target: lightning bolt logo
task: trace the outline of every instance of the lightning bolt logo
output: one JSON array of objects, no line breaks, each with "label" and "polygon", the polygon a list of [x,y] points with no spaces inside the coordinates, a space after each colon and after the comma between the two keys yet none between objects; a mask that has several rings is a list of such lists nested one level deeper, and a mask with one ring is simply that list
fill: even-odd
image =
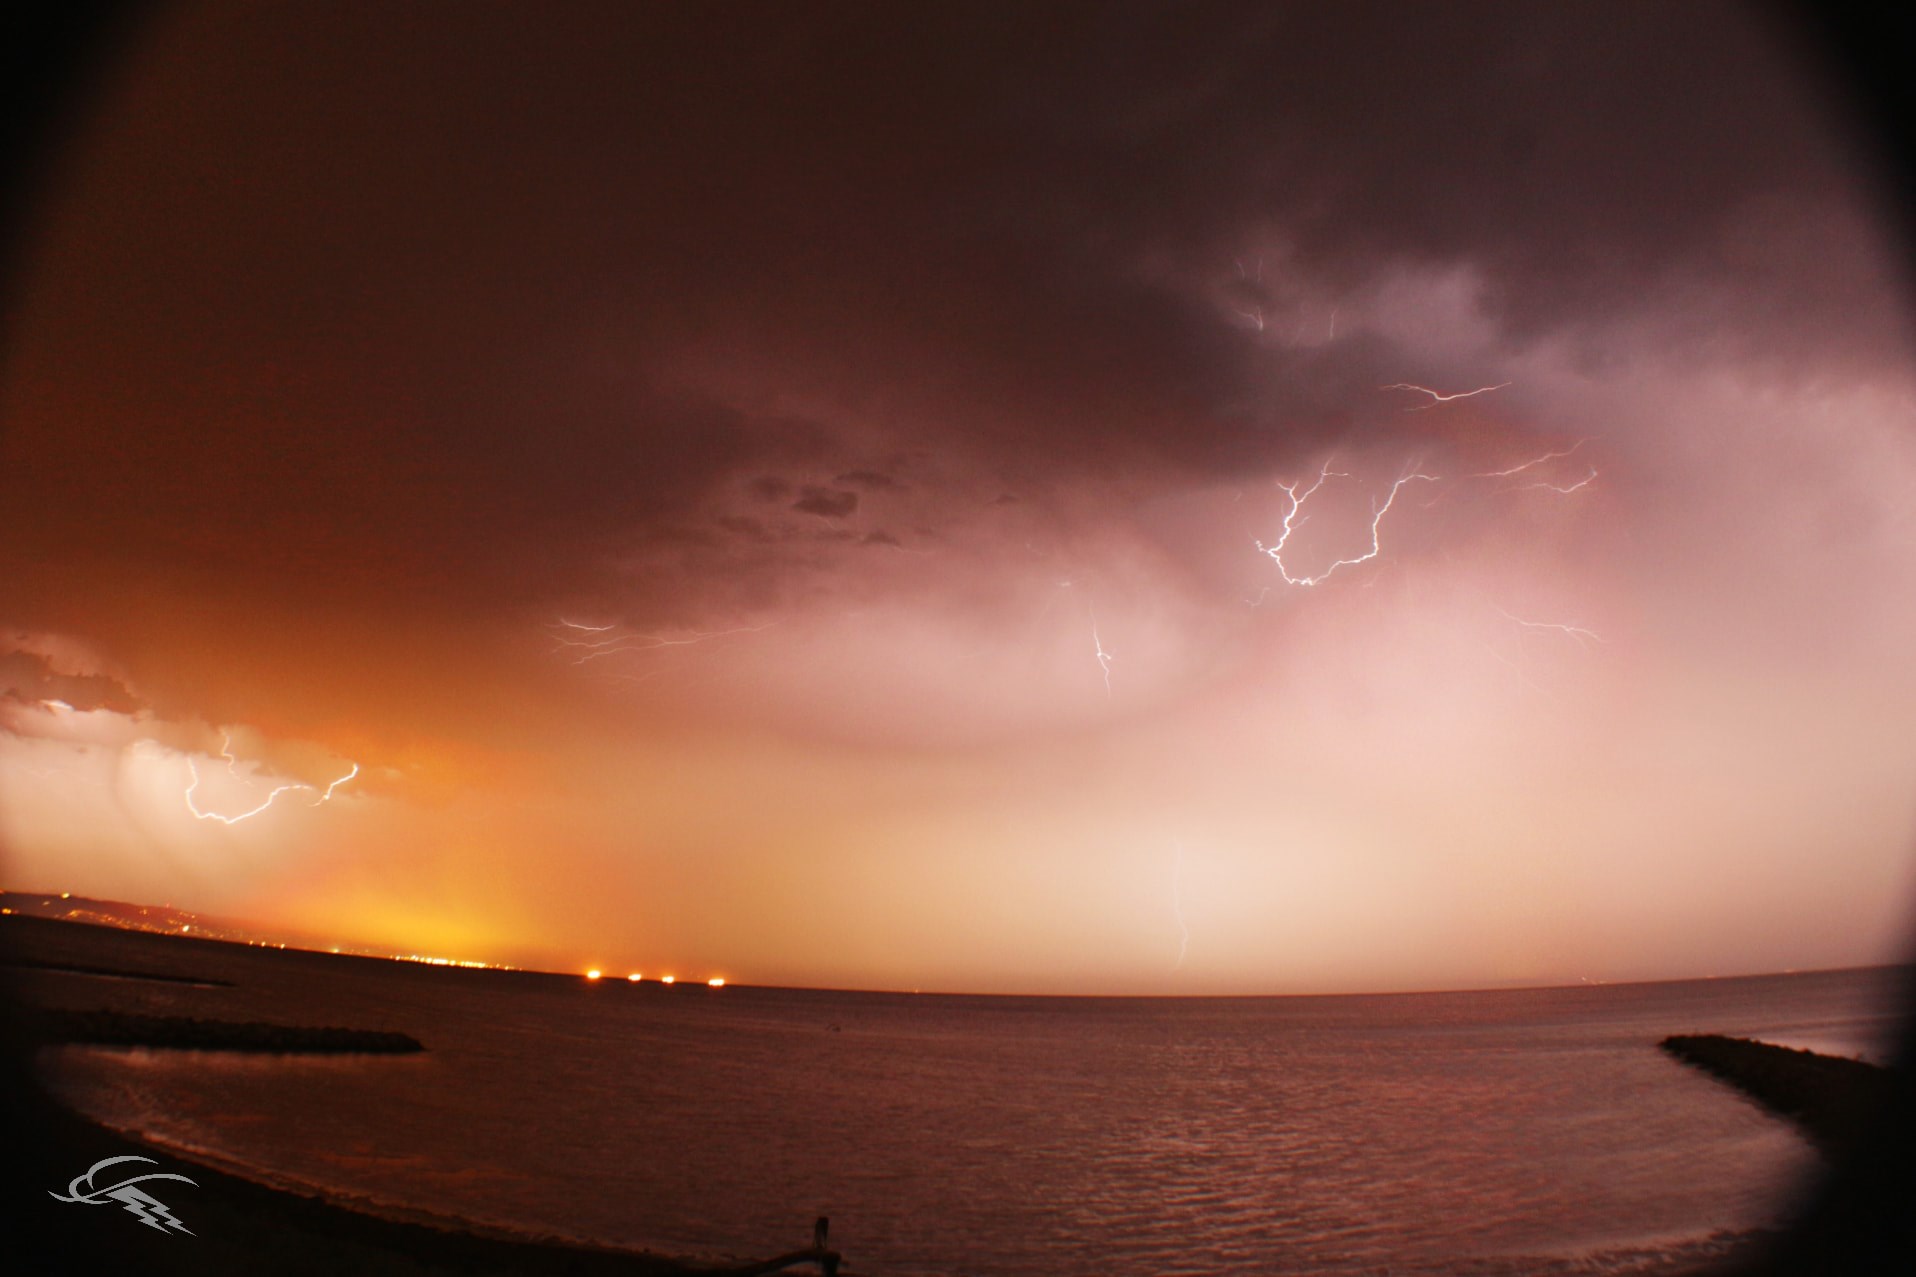
[{"label": "lightning bolt logo", "polygon": [[105,1159],[95,1163],[85,1174],[70,1181],[66,1195],[47,1190],[55,1200],[76,1204],[103,1205],[115,1200],[143,1224],[163,1233],[170,1229],[190,1235],[191,1231],[162,1203],[135,1185],[152,1180],[175,1180],[197,1187],[196,1182],[181,1174],[154,1172],[135,1176],[105,1187],[95,1185],[95,1176],[108,1167],[126,1163],[156,1164],[153,1159],[134,1155],[124,1155]]}]

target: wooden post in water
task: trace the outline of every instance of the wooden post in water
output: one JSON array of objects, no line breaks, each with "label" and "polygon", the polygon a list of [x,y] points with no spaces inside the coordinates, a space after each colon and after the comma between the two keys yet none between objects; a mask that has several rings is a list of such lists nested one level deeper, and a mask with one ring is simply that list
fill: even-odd
[{"label": "wooden post in water", "polygon": [[836,1277],[843,1258],[839,1253],[828,1248],[829,1217],[820,1216],[815,1221],[811,1247],[791,1252],[757,1263],[738,1268],[726,1270],[728,1277],[752,1277],[777,1272],[796,1264],[811,1262],[818,1264],[825,1277]]}]

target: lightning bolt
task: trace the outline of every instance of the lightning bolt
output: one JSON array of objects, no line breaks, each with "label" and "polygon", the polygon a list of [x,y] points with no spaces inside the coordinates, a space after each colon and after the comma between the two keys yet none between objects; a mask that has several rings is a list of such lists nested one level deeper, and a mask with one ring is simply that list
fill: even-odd
[{"label": "lightning bolt", "polygon": [[1109,698],[1113,692],[1110,680],[1110,661],[1114,658],[1103,649],[1099,636],[1097,624],[1094,614],[1091,623],[1095,655],[1102,672],[1105,689]]},{"label": "lightning bolt", "polygon": [[352,761],[351,768],[347,774],[331,782],[323,793],[312,805],[316,806],[321,805],[331,800],[334,792],[339,786],[355,778],[359,773],[359,765]]},{"label": "lightning bolt", "polygon": [[1298,517],[1304,504],[1330,477],[1350,477],[1343,472],[1332,472],[1326,460],[1317,479],[1300,493],[1301,481],[1293,484],[1278,483],[1290,501],[1279,536],[1273,544],[1267,546],[1260,541],[1253,541],[1258,550],[1273,560],[1286,583],[1301,586],[1314,586],[1328,579],[1341,568],[1357,565],[1374,559],[1381,553],[1380,528],[1383,519],[1405,485],[1418,480],[1437,482],[1439,477],[1414,471],[1403,474],[1394,483],[1380,506],[1373,499],[1370,550],[1354,557],[1340,559],[1318,574],[1310,576],[1293,576],[1281,557],[1291,536],[1300,524]]},{"label": "lightning bolt", "polygon": [[[199,809],[193,796],[202,781],[195,761],[190,755],[187,759],[192,780],[183,793],[185,804],[196,819],[217,821],[230,826],[258,815],[269,809],[281,794],[298,789],[310,790],[321,794],[312,805],[317,806],[330,801],[335,789],[359,775],[359,765],[354,761],[349,772],[329,783],[322,794],[314,785],[301,782],[290,782],[275,787],[259,805],[252,809],[235,815],[228,815]],[[221,754],[227,761],[229,773],[237,778],[237,760],[231,751],[230,732],[224,736]]]},{"label": "lightning bolt", "polygon": [[1568,448],[1547,453],[1503,470],[1477,473],[1469,477],[1482,478],[1500,478],[1513,476],[1553,460],[1564,458],[1576,453],[1588,440],[1580,439]]},{"label": "lightning bolt", "polygon": [[589,661],[627,652],[648,651],[693,645],[715,639],[739,634],[759,632],[772,626],[775,622],[716,631],[687,631],[677,636],[636,632],[612,632],[620,629],[617,625],[591,626],[560,620],[557,626],[578,632],[610,636],[601,638],[571,638],[554,634],[554,653],[568,649],[578,649],[582,652],[571,663],[581,666]]},{"label": "lightning bolt", "polygon": [[1432,403],[1415,405],[1404,411],[1425,410],[1438,404],[1469,398],[1488,393],[1508,387],[1512,382],[1505,382],[1468,391],[1445,394],[1420,385],[1409,383],[1392,383],[1379,387],[1383,390],[1401,389],[1416,392],[1430,396]]},{"label": "lightning bolt", "polygon": [[1496,609],[1508,620],[1522,628],[1536,630],[1548,630],[1563,633],[1575,639],[1580,646],[1587,648],[1592,642],[1601,644],[1607,642],[1601,635],[1587,628],[1565,623],[1531,621],[1518,617],[1500,607]]},{"label": "lightning bolt", "polygon": [[[1257,332],[1262,333],[1265,328],[1265,321],[1261,305],[1251,312],[1233,306],[1233,311],[1240,317],[1253,324]],[[1246,271],[1241,259],[1236,259],[1235,264],[1239,278],[1248,282],[1261,283],[1262,258],[1256,261],[1255,277]]]},{"label": "lightning bolt", "polygon": [[1173,911],[1181,933],[1180,945],[1177,959],[1173,965],[1173,970],[1181,969],[1188,952],[1189,932],[1183,912],[1181,898],[1181,884],[1183,857],[1182,845],[1177,844],[1174,862],[1173,885]]},{"label": "lightning bolt", "polygon": [[1570,495],[1585,488],[1598,477],[1598,471],[1593,467],[1588,467],[1586,476],[1577,482],[1566,486],[1554,484],[1547,482],[1537,482],[1526,485],[1526,488],[1543,488],[1557,493],[1561,495]]},{"label": "lightning bolt", "polygon": [[198,820],[215,820],[230,826],[260,814],[270,808],[279,795],[292,789],[305,787],[294,782],[274,788],[260,805],[248,811],[232,816],[200,810],[193,799],[201,780],[194,760],[189,756],[188,761],[192,779],[184,794],[186,806]]},{"label": "lightning bolt", "polygon": [[[1550,452],[1502,470],[1476,473],[1468,477],[1477,478],[1506,478],[1521,474],[1552,461],[1568,457],[1576,453],[1589,440],[1581,438],[1568,448]],[[1584,489],[1600,475],[1595,466],[1586,466],[1587,475],[1573,484],[1561,485],[1545,481],[1540,481],[1522,485],[1526,489],[1542,488],[1564,495],[1568,495]]]}]

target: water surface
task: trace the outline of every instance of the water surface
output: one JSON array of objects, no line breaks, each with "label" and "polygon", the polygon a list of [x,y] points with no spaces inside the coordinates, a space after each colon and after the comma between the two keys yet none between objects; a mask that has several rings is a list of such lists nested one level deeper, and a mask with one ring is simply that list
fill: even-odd
[{"label": "water surface", "polygon": [[189,973],[233,981],[215,990],[32,972],[38,999],[166,1013],[403,1030],[429,1045],[425,1056],[308,1058],[62,1048],[42,1061],[60,1092],[102,1120],[267,1178],[408,1211],[609,1243],[696,1254],[769,1254],[803,1244],[815,1215],[831,1215],[834,1240],[860,1272],[1024,1276],[1065,1272],[1517,1273],[1654,1271],[1715,1252],[1728,1233],[1776,1223],[1816,1155],[1793,1129],[1655,1048],[1671,1032],[1730,1033],[1849,1054],[1880,1055],[1889,1038],[1896,972],[1822,973],[1653,985],[1398,996],[1243,999],[1048,999],[839,993],[624,984],[195,945]]}]

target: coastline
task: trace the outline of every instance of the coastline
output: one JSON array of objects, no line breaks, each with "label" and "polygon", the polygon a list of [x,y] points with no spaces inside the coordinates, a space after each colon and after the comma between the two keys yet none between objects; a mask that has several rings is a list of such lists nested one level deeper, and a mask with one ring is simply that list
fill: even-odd
[{"label": "coastline", "polygon": [[[10,1255],[29,1261],[19,1271],[106,1271],[106,1265],[137,1264],[143,1272],[163,1274],[362,1274],[366,1277],[435,1277],[474,1273],[592,1277],[739,1277],[785,1270],[836,1272],[842,1259],[824,1246],[805,1247],[768,1260],[704,1259],[611,1249],[552,1237],[522,1236],[500,1229],[448,1220],[442,1225],[394,1219],[311,1194],[268,1184],[94,1122],[52,1099],[24,1073],[25,1056],[11,1055],[8,1125],[20,1137],[5,1176]],[[52,1192],[103,1159],[130,1155],[151,1158],[161,1170],[185,1175],[194,1183],[162,1194],[191,1236],[140,1227],[114,1205],[101,1212],[53,1199]]]},{"label": "coastline", "polygon": [[[11,1016],[2,1028],[17,1049],[7,1054],[19,1081],[5,1090],[16,1114],[6,1128],[18,1134],[9,1161],[10,1184],[0,1211],[10,1222],[7,1254],[41,1260],[26,1271],[92,1271],[129,1261],[154,1272],[438,1274],[460,1272],[528,1273],[731,1274],[777,1271],[773,1266],[726,1255],[727,1238],[696,1255],[610,1248],[573,1238],[517,1233],[503,1226],[384,1208],[375,1200],[329,1193],[260,1169],[277,1165],[268,1153],[251,1166],[223,1162],[209,1154],[153,1142],[137,1130],[105,1126],[52,1099],[35,1079],[34,1050],[41,1042],[31,1014]],[[194,1234],[186,1238],[145,1227],[113,1205],[94,1212],[49,1196],[104,1158],[130,1155],[155,1158],[154,1170],[186,1174],[195,1184],[159,1186],[157,1193]],[[1724,1237],[1718,1249],[1687,1245],[1639,1260],[1649,1266],[1614,1269],[1670,1277],[1751,1277],[1759,1273],[1799,1271],[1771,1260],[1786,1238],[1764,1231]],[[204,1034],[228,1032],[237,1023],[120,1014],[118,1028],[160,1029],[173,1040],[142,1043],[152,1049],[218,1049]],[[174,964],[135,962],[111,969],[112,978],[199,983]],[[306,1035],[339,1031],[250,1025],[274,1035],[266,1049],[306,1053],[296,1044]],[[777,1258],[806,1272],[823,1268],[830,1252],[810,1247]],[[1838,1194],[1853,1208],[1880,1197],[1866,1186]],[[22,994],[40,973],[17,969]],[[1842,1242],[1826,1236],[1817,1247],[1839,1254]],[[68,1006],[59,1018],[96,1016]],[[794,1243],[806,1221],[791,1220]],[[108,976],[100,967],[77,975]],[[1643,1047],[1655,1054],[1653,1037]]]}]

